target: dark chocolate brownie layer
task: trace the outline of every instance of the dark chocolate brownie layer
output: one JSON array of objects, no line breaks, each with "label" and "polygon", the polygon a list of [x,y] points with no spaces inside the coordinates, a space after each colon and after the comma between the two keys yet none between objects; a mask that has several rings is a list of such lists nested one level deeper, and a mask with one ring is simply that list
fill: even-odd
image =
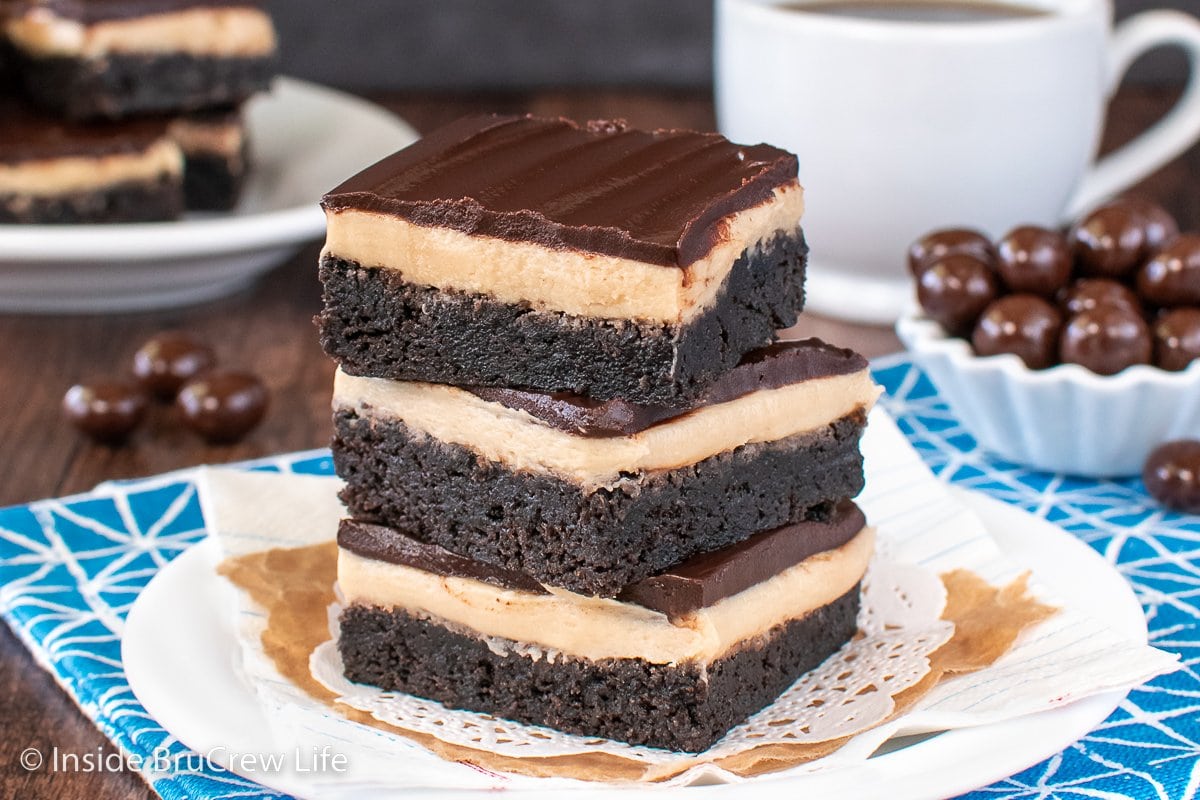
[{"label": "dark chocolate brownie layer", "polygon": [[743,252],[725,282],[714,306],[685,326],[581,317],[495,301],[486,297],[405,283],[396,270],[364,267],[329,256],[322,257],[320,270],[326,307],[317,319],[324,349],[350,374],[458,385],[499,386],[546,391],[568,391],[602,400],[620,397],[631,402],[677,405],[698,395],[717,376],[735,366],[746,352],[772,341],[775,330],[794,324],[803,304],[803,286],[807,247],[800,232],[779,235],[761,247]]},{"label": "dark chocolate brownie layer", "polygon": [[156,182],[120,184],[102,191],[77,193],[48,197],[0,194],[0,223],[13,224],[50,224],[117,223],[172,220],[182,213],[182,189],[178,180],[161,180]]},{"label": "dark chocolate brownie layer", "polygon": [[819,665],[854,635],[859,604],[858,586],[843,596],[803,618],[778,626],[761,638],[707,666],[690,663],[663,666],[638,659],[535,659],[512,651],[500,656],[483,640],[395,610],[352,605],[342,612],[339,646],[348,679],[435,700],[453,708],[462,708],[583,735],[596,736],[674,750],[699,752],[713,745],[729,730],[773,701],[799,677]]},{"label": "dark chocolate brownie layer", "polygon": [[276,70],[275,58],[243,57],[205,57],[179,53],[156,55],[114,54],[94,59],[78,59],[67,57],[33,57],[16,50],[17,71],[29,98],[44,109],[72,119],[117,118],[146,113],[185,112],[214,106],[237,104],[256,92],[267,89]]},{"label": "dark chocolate brownie layer", "polygon": [[184,177],[184,194],[186,209],[194,211],[227,211],[235,207],[240,197],[246,174],[245,165],[242,155],[230,158],[207,154],[186,156]]},{"label": "dark chocolate brownie layer", "polygon": [[531,575],[539,581],[583,593],[613,596],[630,583],[660,572],[692,556],[740,542],[755,533],[808,519],[822,519],[839,499],[856,495],[864,483],[858,443],[866,419],[861,412],[841,419],[823,429],[770,443],[749,444],[680,469],[629,476],[614,488],[587,492],[562,478],[510,470],[498,463],[486,461],[467,448],[415,434],[398,421],[373,421],[347,409],[335,413],[334,459],[336,471],[347,483],[341,495],[353,516],[379,522],[473,559]]}]

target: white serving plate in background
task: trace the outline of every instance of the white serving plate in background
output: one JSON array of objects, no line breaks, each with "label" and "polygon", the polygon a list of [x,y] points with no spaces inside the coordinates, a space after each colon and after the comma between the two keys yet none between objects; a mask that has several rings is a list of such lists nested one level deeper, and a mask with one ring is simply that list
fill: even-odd
[{"label": "white serving plate in background", "polygon": [[295,254],[304,244],[324,237],[324,217],[318,205],[322,195],[355,172],[417,139],[415,130],[386,110],[351,95],[295,79],[278,78],[271,91],[248,101],[245,111],[253,163],[241,202],[231,213],[190,214],[180,221],[132,224],[51,226],[0,225],[0,311],[35,313],[101,313],[144,310],[196,303],[235,292]]}]

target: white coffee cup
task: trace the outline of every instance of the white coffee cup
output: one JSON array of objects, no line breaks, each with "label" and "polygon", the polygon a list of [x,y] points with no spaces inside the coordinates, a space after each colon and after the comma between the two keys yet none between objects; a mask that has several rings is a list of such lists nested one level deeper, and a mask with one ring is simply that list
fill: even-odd
[{"label": "white coffee cup", "polygon": [[[819,312],[864,322],[893,322],[912,295],[904,264],[908,244],[936,227],[977,227],[996,238],[1018,224],[1056,225],[1126,188],[1188,148],[1200,135],[1200,22],[1180,12],[1150,10],[1113,27],[1109,0],[1004,0],[1048,13],[996,20],[964,22],[891,21],[780,9],[781,0],[717,0],[716,53],[716,100],[720,131],[738,143],[770,142],[797,153],[807,200],[803,225],[811,247],[807,307]],[[1096,162],[1107,100],[1130,64],[1148,50],[1166,44],[1181,46],[1189,54],[1192,74],[1182,99],[1163,120],[1121,149]]]}]

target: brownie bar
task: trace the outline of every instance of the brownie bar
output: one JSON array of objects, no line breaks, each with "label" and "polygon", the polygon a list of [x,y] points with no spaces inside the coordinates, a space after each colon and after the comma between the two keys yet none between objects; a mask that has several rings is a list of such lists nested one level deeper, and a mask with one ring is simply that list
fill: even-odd
[{"label": "brownie bar", "polygon": [[485,296],[418,286],[405,282],[395,270],[366,268],[325,254],[320,269],[326,307],[317,319],[323,347],[350,374],[461,385],[517,387],[539,391],[568,391],[602,400],[619,397],[633,402],[678,405],[698,396],[717,376],[735,366],[745,353],[771,340],[776,329],[794,325],[803,304],[803,285],[807,248],[802,233],[780,234],[760,248],[742,252],[712,307],[684,326],[582,317],[498,302]]},{"label": "brownie bar", "polygon": [[0,224],[50,224],[121,223],[170,220],[178,217],[182,211],[181,187],[177,176],[150,182],[134,182],[117,185],[102,190],[41,197],[26,195],[0,195]]},{"label": "brownie bar", "polygon": [[171,121],[168,132],[182,152],[184,159],[184,195],[187,209],[194,211],[227,211],[235,207],[239,199],[248,171],[250,151],[245,122],[240,107],[200,112],[181,116]]},{"label": "brownie bar", "polygon": [[0,193],[0,223],[33,224],[157,221],[176,218],[182,211],[182,155],[168,135],[166,120],[149,119],[81,124],[67,122],[33,110],[11,97],[0,97],[0,164],[4,169],[4,186]]},{"label": "brownie bar", "polygon": [[64,56],[31,56],[14,48],[15,66],[25,91],[31,100],[48,111],[76,120],[96,118],[120,118],[135,114],[185,112],[216,106],[238,104],[256,92],[267,89],[276,71],[276,60],[272,57],[213,57],[176,53],[154,54],[109,54],[102,58],[82,59]]},{"label": "brownie bar", "polygon": [[863,486],[862,460],[857,446],[866,420],[861,412],[839,419],[823,429],[769,443],[749,444],[679,469],[634,476],[614,488],[588,491],[558,477],[509,470],[499,464],[483,460],[469,449],[412,433],[402,422],[366,420],[350,409],[335,413],[334,459],[336,471],[347,483],[341,495],[352,515],[386,524],[470,558],[530,575],[542,582],[589,594],[614,595],[628,584],[657,573],[696,554],[731,545],[759,531],[826,515],[838,499],[856,495]]},{"label": "brownie bar", "polygon": [[652,664],[640,659],[532,658],[515,650],[498,653],[499,646],[401,611],[354,605],[343,610],[338,644],[348,679],[431,699],[453,708],[462,708],[568,732],[675,750],[699,752],[713,745],[729,730],[769,704],[803,674],[816,667],[854,635],[859,604],[858,586],[841,597],[804,617],[778,626],[759,639],[709,664]]}]

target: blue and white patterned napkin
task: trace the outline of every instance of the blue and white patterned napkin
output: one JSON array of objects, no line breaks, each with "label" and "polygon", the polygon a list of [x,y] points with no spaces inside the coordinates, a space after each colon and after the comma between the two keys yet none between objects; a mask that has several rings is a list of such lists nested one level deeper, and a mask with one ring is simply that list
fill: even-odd
[{"label": "blue and white patterned napkin", "polygon": [[[1081,741],[1033,768],[968,795],[973,799],[1059,796],[1185,798],[1200,791],[1200,607],[1200,518],[1163,511],[1145,495],[1138,481],[1084,481],[1031,472],[981,453],[916,367],[902,357],[875,363],[875,377],[887,390],[882,402],[930,467],[945,480],[989,494],[1057,523],[1097,550],[1130,581],[1145,608],[1153,646],[1182,655],[1183,668],[1134,690],[1109,719]],[[105,485],[88,494],[0,510],[0,612],[42,666],[49,670],[83,710],[124,752],[155,764],[154,753],[169,753],[180,770],[142,773],[160,795],[170,799],[265,798],[281,796],[186,756],[188,751],[149,717],[131,692],[121,664],[120,643],[124,619],[142,587],[168,562],[205,534],[192,473],[186,471],[156,478]],[[308,452],[247,464],[246,468],[330,475],[332,466],[326,452]]]}]

